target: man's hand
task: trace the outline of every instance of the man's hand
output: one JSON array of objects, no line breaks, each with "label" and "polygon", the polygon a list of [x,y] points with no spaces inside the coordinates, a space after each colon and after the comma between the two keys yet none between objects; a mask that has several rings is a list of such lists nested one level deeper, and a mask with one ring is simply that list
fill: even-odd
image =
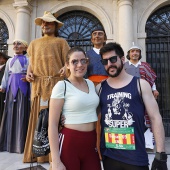
[{"label": "man's hand", "polygon": [[153,94],[156,100],[158,98],[159,94],[159,93],[156,89],[155,91],[154,89]]},{"label": "man's hand", "polygon": [[34,81],[34,77],[33,73],[29,72],[31,73],[27,73],[26,78],[27,81],[30,82]]},{"label": "man's hand", "polygon": [[158,160],[155,158],[152,164],[152,166],[151,170],[168,170],[167,165],[167,161],[164,161]]},{"label": "man's hand", "polygon": [[0,88],[0,92],[5,93],[5,89]]},{"label": "man's hand", "polygon": [[59,124],[63,127],[65,123],[65,119],[66,119],[64,115],[61,114]]},{"label": "man's hand", "polygon": [[164,152],[158,153],[160,152],[156,152],[156,154],[154,160],[152,164],[152,166],[151,170],[168,170],[167,165],[167,154]]},{"label": "man's hand", "polygon": [[65,77],[66,67],[67,66],[65,66],[61,68],[59,72],[60,76],[61,77]]}]

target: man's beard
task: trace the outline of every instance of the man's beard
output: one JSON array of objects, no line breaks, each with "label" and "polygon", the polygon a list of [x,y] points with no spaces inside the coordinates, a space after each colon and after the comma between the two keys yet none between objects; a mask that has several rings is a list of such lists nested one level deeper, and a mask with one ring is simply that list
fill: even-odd
[{"label": "man's beard", "polygon": [[[121,72],[123,68],[124,64],[123,66],[123,63],[121,59],[121,63],[120,67],[114,66],[110,66],[106,71],[106,73],[109,75],[107,76],[114,78],[112,77],[117,77]],[[109,71],[110,68],[114,68],[117,69],[116,73],[114,74],[110,74]]]}]

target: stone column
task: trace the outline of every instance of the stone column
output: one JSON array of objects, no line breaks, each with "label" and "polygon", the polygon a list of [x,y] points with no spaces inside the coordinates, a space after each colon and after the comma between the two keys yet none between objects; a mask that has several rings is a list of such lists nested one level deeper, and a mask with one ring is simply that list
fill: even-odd
[{"label": "stone column", "polygon": [[[147,36],[146,33],[138,33],[137,37],[138,35],[138,45],[141,49],[142,56],[141,61],[145,61],[146,63],[146,42],[145,41]],[[140,43],[140,47],[139,45]]]},{"label": "stone column", "polygon": [[13,4],[14,8],[15,8],[17,13],[16,20],[15,34],[15,38],[20,39],[22,39],[28,42],[29,44],[30,40],[30,36],[31,38],[30,31],[30,26],[31,28],[30,23],[31,23],[30,19],[31,15],[32,7],[27,1],[28,0],[18,0],[14,3]]},{"label": "stone column", "polygon": [[114,42],[118,42],[119,41],[118,38],[118,23],[117,25],[118,21],[118,11],[117,0],[112,0],[112,9],[113,13],[112,17],[113,21],[113,35],[114,35],[112,43],[114,40]]},{"label": "stone column", "polygon": [[118,30],[119,42],[121,45],[125,53],[125,57],[128,50],[132,45],[133,39],[134,39],[133,34],[133,20],[132,10],[133,0],[118,0],[118,6],[119,12],[118,23]]}]

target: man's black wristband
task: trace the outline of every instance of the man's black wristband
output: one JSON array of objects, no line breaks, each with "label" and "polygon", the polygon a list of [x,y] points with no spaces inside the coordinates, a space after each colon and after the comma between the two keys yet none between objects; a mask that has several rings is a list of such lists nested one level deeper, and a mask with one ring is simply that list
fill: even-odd
[{"label": "man's black wristband", "polygon": [[156,151],[155,158],[156,159],[162,161],[167,161],[167,154],[164,152],[159,152],[161,153],[157,152]]}]

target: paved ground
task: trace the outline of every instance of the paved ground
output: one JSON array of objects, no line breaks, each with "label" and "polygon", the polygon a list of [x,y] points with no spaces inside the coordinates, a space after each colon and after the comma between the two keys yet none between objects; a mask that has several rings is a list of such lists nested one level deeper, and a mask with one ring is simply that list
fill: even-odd
[{"label": "paved ground", "polygon": [[[0,152],[0,170],[17,170],[23,168],[25,168],[30,166],[30,164],[28,164],[22,163],[23,155],[24,154],[17,154],[5,152]],[[169,170],[170,170],[170,138],[166,138],[165,144],[166,146],[166,151],[169,155],[168,156],[168,162],[167,160]],[[150,153],[148,154],[149,158],[149,163],[151,164],[154,158],[154,153]],[[47,170],[49,169],[49,163],[43,163],[45,164],[40,164]],[[36,165],[36,163],[33,164]]]}]

